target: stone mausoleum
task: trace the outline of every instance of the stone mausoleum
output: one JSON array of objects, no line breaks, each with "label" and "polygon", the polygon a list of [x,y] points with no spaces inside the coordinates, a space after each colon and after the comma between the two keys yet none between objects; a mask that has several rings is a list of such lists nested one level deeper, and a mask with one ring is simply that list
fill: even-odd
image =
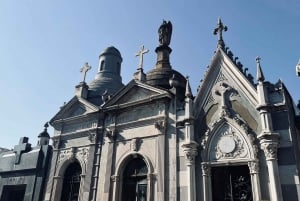
[{"label": "stone mausoleum", "polygon": [[157,60],[153,62],[154,68],[148,72],[143,72],[143,55],[149,51],[143,47],[138,54],[140,58],[139,67],[128,84],[122,83],[121,72],[122,55],[115,47],[108,47],[100,54],[98,71],[94,80],[87,84],[84,76],[91,67],[87,63],[82,67],[83,81],[76,86],[74,97],[60,109],[49,122],[54,128],[52,146],[48,145],[49,137],[46,130],[39,137],[39,144],[32,148],[24,136],[12,151],[3,151],[0,155],[0,193],[1,201],[118,201],[278,201],[300,201],[299,171],[300,166],[299,111],[282,81],[269,83],[263,73],[260,58],[256,58],[257,68],[256,76],[250,75],[225,44],[222,34],[228,28],[219,20],[214,32],[218,37],[217,47],[207,71],[196,93],[192,93],[188,79],[176,70],[176,64],[171,65],[170,57],[172,50],[170,46],[172,31],[172,23],[164,21],[159,28],[159,42],[156,50]]}]

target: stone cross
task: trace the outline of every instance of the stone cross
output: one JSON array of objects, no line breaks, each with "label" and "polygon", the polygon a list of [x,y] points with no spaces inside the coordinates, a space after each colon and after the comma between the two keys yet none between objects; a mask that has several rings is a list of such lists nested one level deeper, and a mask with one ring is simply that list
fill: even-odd
[{"label": "stone cross", "polygon": [[13,150],[16,155],[15,164],[19,164],[20,163],[21,155],[24,152],[26,152],[30,150],[31,146],[32,145],[28,143],[28,139],[27,137],[23,137],[21,138],[20,139],[19,144],[14,146],[14,150]]},{"label": "stone cross", "polygon": [[80,71],[83,75],[83,81],[81,82],[85,82],[86,75],[87,71],[89,71],[91,68],[92,67],[88,65],[88,62],[86,62],[84,66],[80,69]]},{"label": "stone cross", "polygon": [[226,32],[228,28],[226,27],[228,26],[224,26],[220,18],[218,18],[218,22],[217,26],[214,30],[213,34],[216,35],[218,34],[219,36],[219,44],[221,41],[222,45],[221,43],[222,47],[224,44],[222,36],[222,33],[223,31]]},{"label": "stone cross", "polygon": [[259,64],[261,60],[261,58],[260,57],[256,57],[256,62]]},{"label": "stone cross", "polygon": [[139,57],[139,64],[138,69],[142,69],[143,67],[143,55],[149,52],[149,50],[148,49],[144,49],[144,44],[143,46],[142,44],[141,49],[136,55],[136,57]]}]

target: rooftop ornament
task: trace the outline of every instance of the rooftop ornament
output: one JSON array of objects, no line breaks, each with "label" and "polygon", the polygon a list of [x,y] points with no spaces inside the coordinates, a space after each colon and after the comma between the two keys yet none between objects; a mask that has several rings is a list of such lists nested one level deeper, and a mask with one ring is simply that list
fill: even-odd
[{"label": "rooftop ornament", "polygon": [[172,30],[172,25],[170,21],[166,22],[168,21],[163,20],[163,22],[161,26],[160,26],[158,31],[159,35],[159,40],[160,46],[169,46],[171,40]]},{"label": "rooftop ornament", "polygon": [[225,47],[225,43],[224,43],[222,35],[223,31],[226,32],[228,30],[227,26],[223,25],[222,20],[221,22],[221,18],[218,18],[218,22],[217,26],[214,30],[213,34],[216,35],[218,34],[219,38],[218,39],[218,46],[220,46],[223,50]]}]

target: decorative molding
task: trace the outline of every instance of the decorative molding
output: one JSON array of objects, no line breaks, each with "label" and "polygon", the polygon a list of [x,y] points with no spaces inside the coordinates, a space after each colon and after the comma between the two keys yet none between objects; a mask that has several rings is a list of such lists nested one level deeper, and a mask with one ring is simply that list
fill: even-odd
[{"label": "decorative molding", "polygon": [[248,165],[250,172],[250,174],[258,174],[259,172],[259,162],[257,161],[250,161],[249,160]]},{"label": "decorative molding", "polygon": [[163,120],[159,121],[155,121],[154,125],[156,129],[161,130],[159,131],[163,132],[165,128],[165,121]]},{"label": "decorative molding", "polygon": [[105,136],[111,139],[115,139],[113,138],[115,137],[117,133],[117,129],[115,128],[106,128],[104,132]]},{"label": "decorative molding", "polygon": [[186,164],[187,166],[191,166],[191,165],[195,164],[195,159],[198,154],[198,153],[197,149],[198,145],[196,142],[192,141],[190,142],[189,142],[182,144],[183,151],[185,154]]},{"label": "decorative molding", "polygon": [[248,154],[247,148],[245,147],[244,142],[235,132],[231,127],[229,127],[220,135],[214,149],[215,151],[215,155],[216,159],[220,159],[239,158],[245,158]]},{"label": "decorative molding", "polygon": [[211,168],[207,163],[203,163],[201,164],[202,174],[204,176],[211,176]]},{"label": "decorative molding", "polygon": [[277,160],[277,156],[278,144],[277,142],[262,142],[261,144],[261,148],[264,152],[266,157],[266,160]]},{"label": "decorative molding", "polygon": [[89,132],[89,134],[88,139],[89,139],[91,143],[95,143],[96,142],[96,138],[97,134],[96,132]]},{"label": "decorative molding", "polygon": [[142,141],[142,139],[137,138],[133,138],[130,143],[131,151],[135,151],[135,152],[139,151]]},{"label": "decorative molding", "polygon": [[116,175],[112,175],[111,177],[111,181],[114,182],[119,182],[120,178],[120,176]]}]

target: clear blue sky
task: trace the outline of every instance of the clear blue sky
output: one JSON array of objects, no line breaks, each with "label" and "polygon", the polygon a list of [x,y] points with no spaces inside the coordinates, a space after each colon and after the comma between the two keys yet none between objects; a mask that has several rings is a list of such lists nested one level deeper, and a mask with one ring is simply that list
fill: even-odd
[{"label": "clear blue sky", "polygon": [[[210,62],[217,44],[217,37],[212,34],[219,16],[228,27],[228,31],[223,35],[226,44],[255,77],[256,69],[255,57],[260,55],[263,69],[266,79],[272,82],[282,79],[296,102],[300,99],[300,78],[296,78],[295,67],[300,57],[300,0],[258,0],[244,1],[228,0],[224,1],[218,0],[196,1],[168,0],[161,1],[155,0],[100,1],[43,0],[1,0],[0,5],[0,61],[1,65],[0,82],[1,97],[0,102],[0,133],[1,137],[0,147],[13,148],[21,136],[29,136],[31,144],[36,145],[37,141],[37,136],[43,129],[43,125],[56,114],[63,103],[69,101],[74,95],[74,88],[82,79],[79,69],[87,61],[92,67],[87,76],[87,82],[91,81],[96,74],[99,54],[105,47],[112,45],[119,49],[123,57],[122,70],[123,83],[129,83],[138,65],[138,59],[133,56],[139,49],[142,44],[151,51],[144,57],[144,67],[146,72],[153,68],[156,59],[155,48],[158,44],[158,37],[157,30],[163,19],[172,21],[173,27],[171,63],[173,67],[184,75],[189,75],[194,95],[207,66]],[[53,131],[49,129],[51,136]]]}]

